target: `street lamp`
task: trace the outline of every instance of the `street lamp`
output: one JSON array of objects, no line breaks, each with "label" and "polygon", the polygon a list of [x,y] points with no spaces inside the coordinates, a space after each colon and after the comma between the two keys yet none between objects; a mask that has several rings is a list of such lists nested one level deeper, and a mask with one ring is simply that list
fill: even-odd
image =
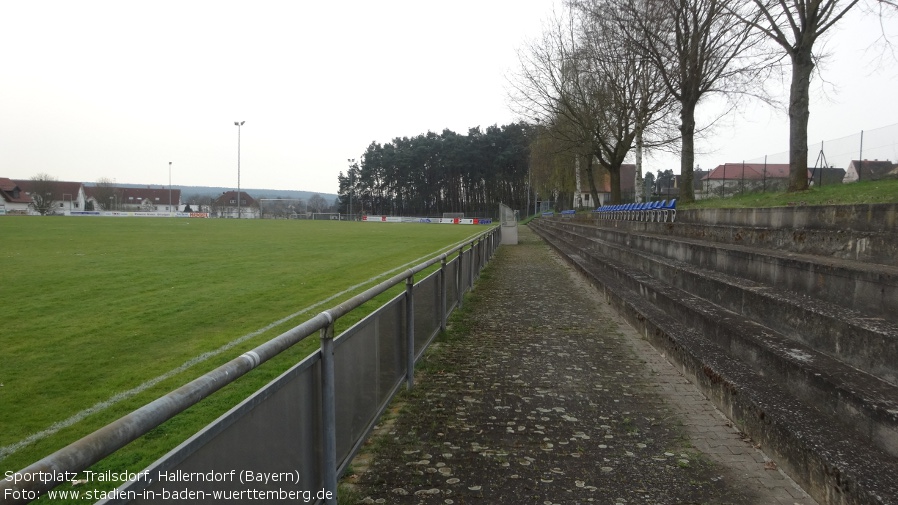
[{"label": "street lamp", "polygon": [[241,192],[240,189],[240,142],[241,128],[245,121],[235,121],[234,125],[238,126],[238,162],[237,166],[238,170],[237,200],[237,218],[240,219],[241,212],[240,209]]},{"label": "street lamp", "polygon": [[170,216],[172,216],[171,212],[172,200],[172,191],[171,178],[171,174],[172,162],[169,162],[169,210]]},{"label": "street lamp", "polygon": [[347,159],[350,165],[349,166],[349,217],[351,221],[353,216],[352,211],[352,191],[353,187],[352,174],[352,169],[356,159]]}]

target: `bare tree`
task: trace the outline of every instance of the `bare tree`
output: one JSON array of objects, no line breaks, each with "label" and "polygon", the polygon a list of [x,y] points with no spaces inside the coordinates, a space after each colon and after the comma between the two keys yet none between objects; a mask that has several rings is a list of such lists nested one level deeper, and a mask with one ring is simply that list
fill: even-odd
[{"label": "bare tree", "polygon": [[40,173],[31,178],[28,189],[30,193],[31,203],[32,208],[41,215],[54,214],[54,196],[57,190],[57,179],[45,173]]},{"label": "bare tree", "polygon": [[[789,135],[789,158],[790,170],[789,191],[799,191],[808,189],[808,150],[807,133],[810,114],[809,107],[810,83],[815,64],[814,45],[821,36],[841,19],[852,8],[861,0],[850,0],[846,2],[837,0],[753,0],[736,12],[746,25],[757,30],[783,48],[791,60],[792,70],[788,112],[790,120]],[[878,0],[877,4],[882,7],[895,7],[893,2]]]},{"label": "bare tree", "polygon": [[653,65],[664,85],[680,105],[681,167],[682,183],[679,196],[684,202],[694,201],[693,174],[695,151],[696,120],[695,115],[698,104],[707,94],[717,92],[726,95],[751,89],[751,83],[759,81],[757,75],[769,65],[747,54],[760,46],[761,39],[732,12],[732,3],[739,0],[617,0],[597,1],[593,2],[593,10],[604,9],[606,4],[613,3],[620,23],[629,40]]},{"label": "bare tree", "polygon": [[620,168],[634,145],[637,165],[634,192],[638,200],[638,183],[642,181],[641,164],[643,151],[669,144],[673,139],[664,119],[669,113],[673,104],[672,96],[661,81],[659,72],[641,52],[641,47],[628,37],[621,24],[614,20],[620,16],[613,13],[614,7],[610,2],[593,0],[587,4],[575,3],[584,32],[583,45],[587,56],[586,79],[600,79],[593,89],[604,89],[605,95],[600,98],[600,114],[594,138],[600,147],[594,153],[600,164],[610,173],[612,189],[612,202],[620,202],[620,195],[615,196],[615,188],[620,188]]},{"label": "bare tree", "polygon": [[100,207],[100,209],[108,211],[113,209],[117,198],[115,183],[113,180],[104,177],[97,180],[93,193],[95,199]]},{"label": "bare tree", "polygon": [[323,212],[327,207],[327,203],[325,199],[316,193],[309,198],[308,203],[308,207],[311,212]]},{"label": "bare tree", "polygon": [[548,126],[547,132],[551,132],[567,145],[583,145],[588,156],[584,167],[594,201],[598,201],[593,166],[594,158],[610,173],[611,202],[621,201],[620,168],[630,151],[639,130],[648,130],[669,103],[667,94],[657,88],[646,84],[654,81],[647,74],[648,68],[605,17],[573,3],[565,16],[557,19],[544,33],[542,39],[519,52],[521,69],[513,80],[513,98],[521,113]]},{"label": "bare tree", "polygon": [[187,200],[189,204],[194,205],[194,212],[212,212],[212,207],[214,199],[212,195],[206,194],[197,194],[192,196]]},{"label": "bare tree", "polygon": [[[574,63],[575,44],[571,39],[574,30],[572,17],[554,18],[546,28],[541,38],[528,44],[518,53],[521,68],[511,81],[512,90],[511,97],[521,114],[535,123],[542,125],[542,134],[551,136],[554,154],[575,151],[582,146],[587,146],[587,151],[591,153],[592,119],[588,110],[575,110],[572,96],[577,72]],[[590,164],[586,170],[593,198],[598,199]],[[575,167],[570,166],[571,174]]]},{"label": "bare tree", "polygon": [[537,125],[535,136],[530,145],[530,165],[531,185],[541,200],[554,200],[558,197],[564,201],[572,201],[572,195],[580,188],[575,188],[575,175],[573,171],[576,157],[585,158],[589,154],[577,151],[577,147],[582,150],[583,144],[570,145],[563,140],[563,136],[549,130],[552,126]]}]

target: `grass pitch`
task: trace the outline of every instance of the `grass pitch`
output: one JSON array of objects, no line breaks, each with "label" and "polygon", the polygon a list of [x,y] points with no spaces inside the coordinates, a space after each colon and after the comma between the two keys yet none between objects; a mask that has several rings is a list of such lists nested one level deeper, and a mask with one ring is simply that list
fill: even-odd
[{"label": "grass pitch", "polygon": [[[431,257],[449,246],[483,232],[485,227],[309,221],[15,217],[0,218],[2,267],[0,359],[0,473],[21,468],[221,364],[367,287],[363,286],[305,313],[298,314],[305,308],[395,268]],[[276,359],[130,446],[106,465],[116,471],[141,468],[318,346],[315,340]],[[184,363],[242,338],[240,344],[188,367]],[[103,404],[115,396],[144,384],[144,391]],[[50,433],[22,446],[21,442],[50,428]],[[83,417],[69,426],[57,425],[79,413]],[[292,314],[294,318],[259,332]],[[147,385],[147,381],[162,376],[158,383]]]}]

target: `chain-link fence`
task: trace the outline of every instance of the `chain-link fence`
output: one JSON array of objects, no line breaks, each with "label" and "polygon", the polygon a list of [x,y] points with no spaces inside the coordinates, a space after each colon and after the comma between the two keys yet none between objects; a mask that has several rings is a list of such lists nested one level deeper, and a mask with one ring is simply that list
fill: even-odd
[{"label": "chain-link fence", "polygon": [[[836,184],[898,176],[898,124],[864,131],[846,137],[809,143],[808,164],[808,177],[810,185],[818,187]],[[730,162],[719,165],[694,181],[695,199],[726,197],[753,192],[781,192],[787,188],[789,179],[789,152],[785,151],[736,162]]]}]

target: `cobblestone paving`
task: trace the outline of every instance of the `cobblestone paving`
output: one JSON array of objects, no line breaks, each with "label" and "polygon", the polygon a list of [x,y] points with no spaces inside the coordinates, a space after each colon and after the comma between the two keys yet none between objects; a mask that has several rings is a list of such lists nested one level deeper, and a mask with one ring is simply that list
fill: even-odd
[{"label": "cobblestone paving", "polygon": [[731,425],[682,375],[606,306],[596,292],[566,266],[529,229],[520,228],[520,245],[501,248],[449,333],[425,359],[414,390],[401,395],[402,410],[371,442],[361,464],[352,465],[360,474],[351,477],[362,503],[417,504],[692,504],[811,504],[815,503]]}]

